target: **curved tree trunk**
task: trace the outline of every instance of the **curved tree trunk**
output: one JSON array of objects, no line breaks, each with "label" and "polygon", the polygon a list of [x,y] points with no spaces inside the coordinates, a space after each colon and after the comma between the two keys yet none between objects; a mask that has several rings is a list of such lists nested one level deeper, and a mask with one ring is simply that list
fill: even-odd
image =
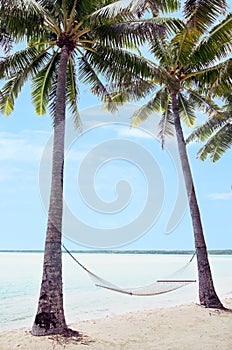
[{"label": "curved tree trunk", "polygon": [[64,153],[65,123],[65,98],[66,76],[66,69],[69,56],[65,46],[61,50],[60,66],[59,66],[56,99],[54,127],[53,153],[52,168],[52,179],[50,196],[50,200],[46,238],[44,256],[43,274],[37,312],[32,329],[32,334],[36,335],[61,334],[67,331],[67,327],[64,314],[63,303],[62,272],[62,254],[61,247],[62,225],[63,199],[63,175]]},{"label": "curved tree trunk", "polygon": [[197,260],[198,269],[199,287],[199,296],[200,304],[206,307],[211,308],[216,308],[220,309],[224,308],[217,295],[214,286],[209,263],[207,249],[204,237],[202,225],[199,208],[197,201],[193,180],[186,149],[186,146],[180,121],[179,114],[178,100],[177,99],[176,93],[172,93],[172,106],[174,117],[174,122],[177,139],[178,146],[185,182],[187,192],[190,211],[193,226],[195,245]]}]

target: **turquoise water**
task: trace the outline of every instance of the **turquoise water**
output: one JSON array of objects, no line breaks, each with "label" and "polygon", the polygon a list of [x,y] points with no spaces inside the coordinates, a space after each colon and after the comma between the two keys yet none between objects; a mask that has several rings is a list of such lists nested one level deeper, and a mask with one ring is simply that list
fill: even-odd
[{"label": "turquoise water", "polygon": [[[171,306],[198,301],[197,294],[197,283],[163,295],[138,297],[121,294],[95,287],[88,274],[73,261],[67,253],[63,255],[64,297],[65,311],[67,323],[71,323],[78,320],[89,319],[110,316],[130,311]],[[21,327],[31,327],[36,311],[42,272],[43,253],[25,253],[3,252],[0,255],[0,331],[10,330]],[[89,269],[101,277],[113,283],[123,287],[131,287],[149,284],[157,279],[174,278],[180,278],[193,279],[197,278],[195,260],[186,267],[191,255],[153,254],[90,254],[82,253],[73,255]],[[210,261],[216,289],[221,298],[232,297],[232,255],[211,255]],[[182,272],[176,272],[185,267]]]}]

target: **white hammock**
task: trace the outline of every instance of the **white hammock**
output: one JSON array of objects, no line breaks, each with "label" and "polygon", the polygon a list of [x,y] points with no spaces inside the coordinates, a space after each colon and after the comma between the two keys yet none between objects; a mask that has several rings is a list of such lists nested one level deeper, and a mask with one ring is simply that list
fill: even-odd
[{"label": "white hammock", "polygon": [[[63,244],[62,245],[66,251],[74,260],[80,267],[86,271],[94,282],[96,286],[113,291],[130,295],[141,296],[149,296],[162,294],[170,292],[190,284],[196,282],[196,280],[174,279],[157,280],[151,284],[143,286],[131,288],[123,288],[119,287],[104,279],[98,276],[89,270],[77,260]],[[191,259],[188,264],[193,260]]]}]

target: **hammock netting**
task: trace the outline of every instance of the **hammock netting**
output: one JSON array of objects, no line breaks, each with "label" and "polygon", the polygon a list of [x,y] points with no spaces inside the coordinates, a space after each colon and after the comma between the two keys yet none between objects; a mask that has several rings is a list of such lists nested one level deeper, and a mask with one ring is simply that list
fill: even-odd
[{"label": "hammock netting", "polygon": [[[140,286],[132,288],[122,288],[106,280],[95,274],[89,270],[76,259],[67,249],[63,244],[64,248],[77,264],[89,274],[89,276],[93,281],[96,286],[113,291],[125,294],[137,296],[149,296],[162,294],[170,292],[178,289],[188,285],[192,283],[196,282],[196,280],[190,279],[169,279],[157,280],[150,284],[144,286]],[[191,262],[192,258],[190,261]]]}]

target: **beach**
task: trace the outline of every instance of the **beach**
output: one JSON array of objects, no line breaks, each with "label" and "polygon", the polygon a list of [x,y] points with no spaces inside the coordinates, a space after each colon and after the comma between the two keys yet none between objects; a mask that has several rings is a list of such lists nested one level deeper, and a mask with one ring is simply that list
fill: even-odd
[{"label": "beach", "polygon": [[[151,350],[190,350],[232,350],[232,313],[228,311],[222,311],[211,309],[206,309],[198,305],[198,284],[194,283],[175,291],[160,295],[139,297],[122,294],[96,287],[87,274],[76,266],[68,256],[64,254],[64,295],[66,322],[70,328],[78,332],[78,336],[67,338],[57,336],[35,337],[30,334],[30,329],[33,323],[37,305],[41,274],[43,253],[1,253],[0,258],[2,268],[0,272],[0,350],[12,350],[16,349],[29,350],[77,350],[81,349],[100,350]],[[191,257],[183,255],[127,254],[75,254],[89,268],[109,280],[123,286],[145,285],[153,281],[155,276],[159,278],[170,275],[176,271],[181,271],[180,277],[193,278],[197,275],[195,261],[182,270]],[[232,265],[232,255],[218,256],[210,256],[217,293],[226,307],[232,310],[232,293],[231,289],[232,281],[231,271]]]},{"label": "beach", "polygon": [[145,350],[149,349],[170,350],[214,350],[218,349],[231,350],[232,344],[232,299],[227,299],[223,301],[225,307],[231,310],[224,311],[204,308],[196,304],[191,304],[165,308],[132,312],[120,315],[93,320],[80,321],[76,323],[69,325],[70,328],[79,332],[79,336],[75,336],[68,338],[57,336],[34,337],[30,333],[30,329],[24,328],[12,331],[0,333],[0,350],[12,350],[16,349],[31,350],[43,349],[50,350],[77,350],[81,349],[102,350]]}]

